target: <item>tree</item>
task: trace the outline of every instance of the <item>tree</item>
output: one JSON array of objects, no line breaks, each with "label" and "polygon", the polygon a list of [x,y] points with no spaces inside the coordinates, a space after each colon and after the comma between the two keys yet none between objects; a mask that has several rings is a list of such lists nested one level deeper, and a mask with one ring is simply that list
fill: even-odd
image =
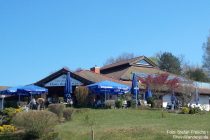
[{"label": "tree", "polygon": [[175,56],[171,53],[170,52],[166,52],[162,54],[159,57],[158,63],[159,67],[161,70],[165,70],[165,71],[180,75],[181,73],[181,59]]},{"label": "tree", "polygon": [[[151,90],[156,94],[152,95],[155,97],[155,102],[157,102],[158,104],[158,102],[162,97],[165,94],[164,91],[169,91],[174,92],[179,86],[180,81],[179,78],[175,77],[174,78],[170,78],[168,73],[161,73],[163,74],[158,74],[148,75],[147,77],[143,78],[139,77],[139,79],[143,85],[144,84],[147,87],[151,88]],[[160,105],[155,105],[157,106],[161,106],[162,104],[162,102],[159,102]]]},{"label": "tree", "polygon": [[134,54],[132,53],[124,53],[115,58],[112,57],[108,58],[104,64],[105,65],[107,65],[115,63],[121,61],[130,59],[134,58]]},{"label": "tree", "polygon": [[195,81],[208,82],[208,78],[207,75],[202,68],[196,67],[198,68],[194,68],[190,67],[186,72],[185,70],[185,77],[189,78],[190,79]]},{"label": "tree", "polygon": [[[162,94],[162,92],[166,90],[173,91],[179,87],[179,85],[180,81],[178,77],[170,78],[168,73],[163,73],[161,74],[149,75],[146,77],[145,78],[139,77],[139,79],[141,82],[143,84],[148,87],[152,89],[154,93],[161,94]],[[159,96],[158,94],[157,96]]]},{"label": "tree", "polygon": [[189,104],[192,98],[192,94],[194,91],[194,89],[192,85],[193,84],[192,81],[189,80],[186,84],[181,84],[183,85],[179,86],[179,91],[180,89],[181,93],[180,92],[178,98],[181,102],[183,107],[184,106],[187,106],[188,102]]},{"label": "tree", "polygon": [[89,91],[87,87],[82,86],[78,86],[78,88],[77,86],[74,93],[76,98],[77,104],[79,106],[81,106],[86,107],[88,104],[88,99]]},{"label": "tree", "polygon": [[203,44],[204,55],[203,56],[203,66],[208,73],[208,76],[210,76],[210,35],[207,39],[207,42]]}]

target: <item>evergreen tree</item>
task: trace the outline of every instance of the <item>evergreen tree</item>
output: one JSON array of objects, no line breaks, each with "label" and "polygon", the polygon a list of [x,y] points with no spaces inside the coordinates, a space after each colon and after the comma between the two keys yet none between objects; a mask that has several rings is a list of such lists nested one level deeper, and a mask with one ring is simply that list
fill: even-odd
[{"label": "evergreen tree", "polygon": [[160,69],[163,70],[167,71],[168,72],[180,75],[181,73],[181,62],[180,58],[177,57],[172,54],[172,53],[169,52],[165,52],[159,56],[158,64]]}]

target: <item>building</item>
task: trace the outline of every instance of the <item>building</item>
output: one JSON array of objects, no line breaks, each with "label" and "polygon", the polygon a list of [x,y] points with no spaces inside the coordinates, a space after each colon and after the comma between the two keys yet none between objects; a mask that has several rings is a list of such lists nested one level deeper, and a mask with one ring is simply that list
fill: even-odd
[{"label": "building", "polygon": [[127,81],[131,81],[132,79],[132,74],[135,73],[138,75],[145,74],[157,74],[164,73],[164,71],[161,71],[156,64],[146,57],[145,56],[141,56],[135,58],[123,61],[122,61],[112,64],[104,66],[100,69],[101,74],[104,74],[105,76],[113,78],[118,80]]},{"label": "building", "polygon": [[[103,74],[108,77],[119,80],[123,81],[127,81],[127,82],[132,80],[132,74],[135,73],[139,76],[141,77],[142,76],[156,74],[167,73],[164,71],[160,70],[156,64],[146,57],[145,56],[141,56],[139,57],[138,57],[127,60],[122,61],[108,65],[104,66],[100,69],[100,73]],[[190,81],[190,82],[188,86],[190,89],[191,94],[193,94],[195,90],[195,84],[198,89],[198,91],[200,95],[199,101],[199,105],[203,107],[204,109],[209,111],[210,109],[209,101],[210,93],[210,85],[209,83],[205,83],[193,81]],[[171,95],[167,90],[162,92],[164,92],[164,94],[162,98],[162,106],[165,107],[169,104],[171,103],[170,96],[171,98]],[[172,74],[170,74],[170,76],[179,77],[182,79],[184,79],[180,89],[177,89],[177,92],[182,93],[186,92],[184,90],[186,83],[186,81],[189,81],[189,80],[179,76]],[[193,99],[192,98],[191,104],[195,105],[195,103]]]},{"label": "building", "polygon": [[[55,102],[59,101],[59,97],[63,97],[64,93],[64,88],[66,76],[67,73],[70,72],[72,80],[73,90],[74,91],[77,86],[84,86],[105,80],[109,80],[115,82],[128,85],[131,86],[132,76],[133,72],[134,73],[141,77],[142,76],[156,74],[167,73],[164,71],[160,70],[156,64],[145,56],[141,56],[139,57],[133,58],[128,60],[122,61],[112,64],[101,67],[94,67],[89,70],[83,70],[75,72],[71,72],[70,70],[66,68],[62,68],[62,69],[54,73],[35,83],[36,85],[44,87],[48,89],[48,93],[47,97],[54,102]],[[200,99],[199,101],[200,105],[205,106],[206,110],[210,109],[209,103],[210,89],[210,84],[197,82],[196,84],[198,88],[200,95]],[[164,107],[171,102],[170,99],[171,94],[170,94],[168,90],[163,91],[164,95],[162,97],[162,106]],[[181,89],[180,89],[176,91],[180,93],[182,93],[186,92]],[[194,87],[192,87],[192,89],[191,93],[193,94]],[[178,75],[170,74],[170,76],[176,76]],[[193,82],[190,86],[194,85],[194,83]],[[193,101],[192,99],[192,104],[194,104]]]},{"label": "building", "polygon": [[72,83],[72,87],[73,91],[75,90],[76,86],[80,86],[84,85],[91,84],[91,81],[89,81],[72,72],[67,68],[63,68],[53,73],[37,82],[34,84],[36,85],[47,88],[48,89],[48,93],[46,98],[47,98],[49,102],[58,102],[63,99],[58,97],[64,97],[64,89],[67,73],[70,72]]},{"label": "building", "polygon": [[[66,68],[63,68],[53,73],[39,81],[34,84],[36,85],[47,88],[48,90],[48,94],[46,98],[51,102],[58,102],[63,99],[64,93],[64,89],[66,77],[67,73],[70,72],[71,80],[72,80],[73,94],[77,86],[84,86],[92,84],[98,82],[102,81],[107,80],[123,84],[130,84],[130,83],[122,81],[107,77],[108,76],[101,75],[97,68],[93,68],[90,70],[83,70],[75,72],[71,72],[70,70]],[[74,94],[73,95],[74,97]]]}]

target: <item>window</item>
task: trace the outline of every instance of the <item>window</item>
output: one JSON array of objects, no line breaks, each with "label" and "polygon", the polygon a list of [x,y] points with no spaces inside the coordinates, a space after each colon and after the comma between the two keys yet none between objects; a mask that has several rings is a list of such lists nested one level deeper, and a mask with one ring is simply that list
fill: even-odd
[{"label": "window", "polygon": [[151,68],[151,66],[148,62],[144,60],[141,60],[135,64],[137,65],[150,66]]}]

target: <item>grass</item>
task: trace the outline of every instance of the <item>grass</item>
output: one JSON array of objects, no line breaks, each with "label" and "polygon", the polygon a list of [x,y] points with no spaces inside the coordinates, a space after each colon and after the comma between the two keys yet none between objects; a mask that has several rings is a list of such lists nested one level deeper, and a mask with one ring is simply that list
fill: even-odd
[{"label": "grass", "polygon": [[67,122],[56,126],[56,129],[59,133],[62,140],[91,140],[91,124],[93,128],[95,135],[95,140],[169,140],[173,138],[172,134],[167,134],[167,130],[175,130],[173,131],[182,130],[197,130],[210,131],[210,124],[209,126],[210,118],[210,113],[205,114],[201,115],[192,115],[184,114],[166,113],[164,118],[162,118],[162,114],[160,110],[146,110],[124,109],[111,109],[103,110],[95,109],[97,110],[91,109],[83,109],[74,114],[72,121]]}]

